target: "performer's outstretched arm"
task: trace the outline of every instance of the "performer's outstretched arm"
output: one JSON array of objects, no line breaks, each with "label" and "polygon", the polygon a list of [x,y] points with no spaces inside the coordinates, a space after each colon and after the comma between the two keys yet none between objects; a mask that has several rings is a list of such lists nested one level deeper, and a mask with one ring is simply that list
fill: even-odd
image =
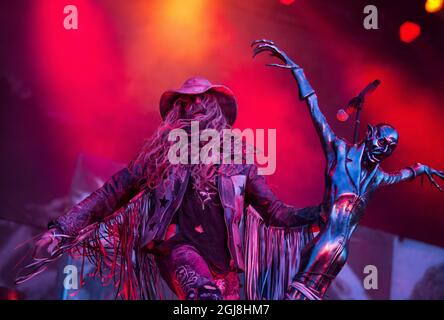
[{"label": "performer's outstretched arm", "polygon": [[320,109],[318,104],[318,100],[314,90],[313,89],[306,78],[303,70],[295,63],[281,50],[270,40],[257,40],[252,43],[254,47],[253,54],[254,56],[261,52],[268,51],[271,55],[276,57],[285,63],[285,65],[275,64],[268,64],[268,65],[292,70],[293,75],[297,82],[299,89],[299,96],[301,100],[305,100],[307,104],[312,120],[326,155],[331,151],[333,143],[336,137],[334,133]]},{"label": "performer's outstretched arm", "polygon": [[316,206],[303,208],[298,208],[285,204],[276,197],[266,182],[264,176],[258,174],[256,165],[252,165],[248,173],[245,194],[245,200],[247,204],[251,204],[262,217],[267,225],[279,227],[286,227],[288,228],[314,225],[318,226],[320,221],[320,215],[321,211],[320,206]]},{"label": "performer's outstretched arm", "polygon": [[92,223],[97,222],[116,211],[128,202],[131,198],[137,194],[140,188],[140,180],[141,168],[134,166],[131,169],[127,167],[121,170],[116,173],[98,189],[72,208],[65,214],[50,222],[49,228],[57,228],[65,234],[72,235],[76,235],[82,229]]},{"label": "performer's outstretched arm", "polygon": [[97,222],[116,211],[130,200],[133,196],[137,194],[141,186],[141,177],[142,169],[140,165],[134,164],[117,172],[101,187],[71,209],[65,214],[50,222],[48,226],[48,231],[44,233],[36,243],[33,257],[39,257],[46,252],[51,253],[58,247],[62,239],[61,236],[77,236],[82,229],[95,222]]},{"label": "performer's outstretched arm", "polygon": [[418,176],[427,176],[433,186],[435,186],[438,190],[443,191],[439,184],[436,181],[433,176],[435,175],[439,177],[444,180],[444,172],[431,168],[428,166],[418,163],[417,163],[412,166],[407,167],[397,172],[391,173],[385,173],[384,171],[382,185],[393,185],[401,182],[413,180]]}]

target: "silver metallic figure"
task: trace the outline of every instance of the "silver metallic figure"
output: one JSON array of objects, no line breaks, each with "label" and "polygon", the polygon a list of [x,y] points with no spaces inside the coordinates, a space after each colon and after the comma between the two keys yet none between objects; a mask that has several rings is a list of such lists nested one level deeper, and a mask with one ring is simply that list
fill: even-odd
[{"label": "silver metallic figure", "polygon": [[270,40],[257,40],[252,43],[254,56],[262,52],[268,52],[282,61],[285,65],[275,64],[268,65],[290,69],[297,82],[299,89],[300,99],[306,102],[314,125],[319,136],[326,159],[325,183],[325,190],[322,208],[322,214],[324,222],[318,235],[302,251],[299,271],[287,291],[286,298],[291,300],[322,299],[331,282],[343,267],[347,258],[349,241],[359,222],[373,192],[382,186],[393,185],[403,181],[411,180],[418,176],[426,175],[432,184],[442,192],[441,188],[434,179],[434,174],[444,180],[444,173],[419,163],[392,173],[387,173],[380,168],[381,161],[390,156],[397,146],[399,135],[395,128],[387,124],[369,125],[365,139],[353,145],[335,134],[329,125],[325,117],[319,109],[317,96],[305,77],[303,70]]}]

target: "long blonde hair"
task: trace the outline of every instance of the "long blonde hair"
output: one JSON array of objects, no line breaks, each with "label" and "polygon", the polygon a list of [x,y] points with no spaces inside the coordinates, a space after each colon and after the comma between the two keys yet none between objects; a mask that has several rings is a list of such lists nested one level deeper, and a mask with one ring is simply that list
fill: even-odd
[{"label": "long blonde hair", "polygon": [[[168,136],[171,130],[178,129],[189,130],[192,121],[199,121],[201,126],[199,130],[208,129],[213,129],[217,131],[222,140],[223,134],[223,130],[231,128],[222,112],[215,94],[210,91],[201,95],[201,105],[205,110],[205,114],[199,115],[193,119],[184,119],[183,115],[183,111],[186,106],[183,102],[190,103],[194,103],[194,100],[188,99],[176,99],[171,110],[166,116],[163,122],[152,136],[146,140],[139,153],[130,165],[141,164],[144,169],[144,175],[149,189],[154,189],[167,180],[171,174],[173,166],[184,166],[181,164],[171,164],[168,158],[168,152],[170,148],[175,142],[169,141]],[[217,170],[223,170],[224,166],[218,167],[212,164],[206,164],[200,163],[191,166],[191,176],[193,183],[193,187],[200,193],[207,193],[211,190],[215,191],[217,187],[215,181]]]}]

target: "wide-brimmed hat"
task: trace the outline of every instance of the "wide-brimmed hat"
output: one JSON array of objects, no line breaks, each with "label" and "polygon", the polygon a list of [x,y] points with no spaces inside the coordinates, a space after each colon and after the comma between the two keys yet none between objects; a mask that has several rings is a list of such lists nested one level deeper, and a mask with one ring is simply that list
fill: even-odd
[{"label": "wide-brimmed hat", "polygon": [[169,90],[163,93],[160,100],[160,112],[163,120],[173,107],[174,102],[180,95],[198,95],[210,91],[214,93],[224,115],[230,125],[234,124],[237,114],[237,104],[233,92],[227,87],[223,85],[214,85],[207,79],[200,77],[192,77],[185,81],[181,88],[174,90]]}]

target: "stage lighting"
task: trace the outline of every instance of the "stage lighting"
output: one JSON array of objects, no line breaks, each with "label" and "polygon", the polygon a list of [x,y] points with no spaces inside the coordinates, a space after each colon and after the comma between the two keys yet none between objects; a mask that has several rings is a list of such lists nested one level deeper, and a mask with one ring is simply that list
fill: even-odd
[{"label": "stage lighting", "polygon": [[400,27],[400,40],[406,43],[410,43],[416,39],[421,33],[421,28],[419,24],[412,22],[407,21],[403,23]]},{"label": "stage lighting", "polygon": [[430,13],[434,13],[439,11],[443,8],[444,0],[427,0],[425,4],[425,10]]},{"label": "stage lighting", "polygon": [[290,5],[295,1],[293,0],[280,0],[280,3],[284,5]]}]

